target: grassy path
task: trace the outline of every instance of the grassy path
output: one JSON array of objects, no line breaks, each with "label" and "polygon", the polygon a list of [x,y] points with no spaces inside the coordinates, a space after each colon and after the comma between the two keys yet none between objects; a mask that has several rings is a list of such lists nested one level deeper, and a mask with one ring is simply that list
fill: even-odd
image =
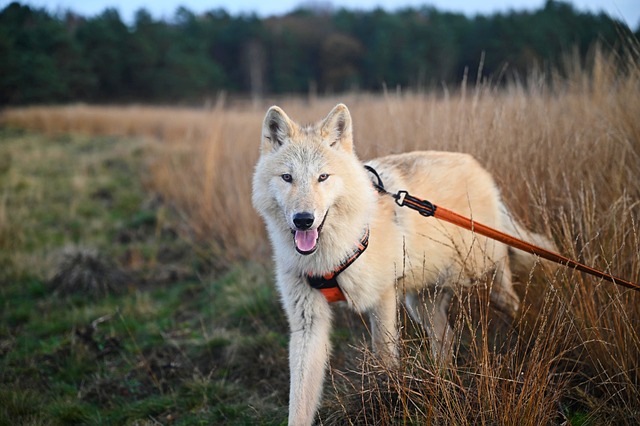
[{"label": "grassy path", "polygon": [[0,129],[0,424],[139,424],[279,424],[285,416],[281,408],[286,405],[286,350],[285,325],[267,272],[257,265],[243,265],[221,274],[212,274],[206,264],[178,234],[178,222],[144,186],[145,164],[150,161],[148,145],[138,141],[107,137],[51,136]]}]

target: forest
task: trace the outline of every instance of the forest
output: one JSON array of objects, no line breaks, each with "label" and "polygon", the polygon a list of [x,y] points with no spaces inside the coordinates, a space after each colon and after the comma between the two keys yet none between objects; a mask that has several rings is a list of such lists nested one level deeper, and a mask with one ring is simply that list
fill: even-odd
[{"label": "forest", "polygon": [[485,16],[468,17],[462,14],[443,12],[431,7],[409,8],[391,12],[380,9],[360,11],[317,6],[301,7],[285,15],[261,18],[255,15],[231,15],[221,8],[198,15],[183,7],[178,8],[170,19],[156,19],[145,9],[138,10],[132,23],[126,23],[116,9],[108,8],[97,16],[85,17],[70,11],[54,13],[13,2],[0,11],[0,105],[17,105],[79,102],[102,103],[121,103],[125,102],[205,104],[222,93],[255,98],[285,94],[333,94],[358,91],[379,92],[385,88],[418,90],[459,85],[460,81],[487,79],[496,84],[527,77],[531,69],[552,70],[569,54],[585,59],[596,43],[605,51],[618,51],[640,34],[640,28],[634,30],[604,14],[582,13],[568,3],[549,0],[534,12],[512,11]]}]

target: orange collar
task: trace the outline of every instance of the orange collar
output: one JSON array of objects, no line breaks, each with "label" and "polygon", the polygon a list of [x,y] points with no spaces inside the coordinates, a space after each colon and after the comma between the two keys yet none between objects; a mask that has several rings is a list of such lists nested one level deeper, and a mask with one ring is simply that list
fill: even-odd
[{"label": "orange collar", "polygon": [[355,262],[358,257],[365,251],[368,246],[370,231],[367,226],[362,237],[355,248],[349,256],[344,260],[333,270],[320,276],[315,276],[311,274],[307,274],[307,279],[310,286],[321,291],[329,303],[340,301],[345,301],[346,297],[340,288],[337,280],[337,276]]}]

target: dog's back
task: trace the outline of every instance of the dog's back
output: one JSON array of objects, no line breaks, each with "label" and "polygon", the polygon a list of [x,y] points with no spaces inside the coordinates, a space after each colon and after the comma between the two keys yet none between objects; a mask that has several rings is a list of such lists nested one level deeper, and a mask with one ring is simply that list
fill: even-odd
[{"label": "dog's back", "polygon": [[[467,154],[429,151],[420,151],[379,158],[368,163],[378,171],[388,191],[406,190],[412,195],[426,199],[489,226],[503,229],[503,209],[499,193],[492,177],[474,158]],[[396,208],[393,231],[403,235],[405,242],[404,250],[405,260],[405,284],[408,288],[417,289],[432,285],[451,286],[462,277],[477,276],[486,272],[507,255],[507,248],[503,245],[435,218],[425,218],[408,209]],[[380,200],[384,203],[393,200]]]}]

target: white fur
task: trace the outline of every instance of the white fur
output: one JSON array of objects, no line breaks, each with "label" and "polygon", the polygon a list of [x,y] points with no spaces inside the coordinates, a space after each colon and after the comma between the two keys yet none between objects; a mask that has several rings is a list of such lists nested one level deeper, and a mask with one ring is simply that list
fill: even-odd
[{"label": "white fur", "polygon": [[[320,400],[323,381],[330,351],[331,308],[321,293],[310,286],[304,277],[307,273],[322,274],[332,270],[352,251],[366,227],[370,228],[369,246],[362,256],[338,277],[350,308],[370,314],[374,348],[384,362],[395,364],[397,356],[396,308],[399,297],[404,295],[409,313],[429,331],[433,353],[438,357],[448,357],[452,339],[447,313],[451,294],[449,290],[489,271],[495,271],[496,277],[492,299],[508,312],[515,313],[520,305],[512,286],[507,247],[455,226],[395,205],[392,198],[378,195],[371,183],[371,178],[353,151],[351,118],[347,107],[339,103],[322,122],[304,128],[294,122],[278,107],[271,107],[265,117],[262,134],[261,155],[256,167],[253,183],[253,204],[265,221],[274,252],[277,284],[290,326],[290,373],[289,425],[307,425],[312,423]],[[465,154],[425,151],[383,157],[369,162],[380,174],[388,190],[392,192],[402,189],[485,224],[508,232],[516,230],[521,236],[551,245],[544,237],[530,233],[513,222],[502,203],[493,178],[470,156]],[[292,236],[293,216],[301,212],[312,212],[315,218],[312,228],[318,228],[326,215],[315,253],[303,255],[296,251]],[[282,174],[292,175],[291,183],[283,179]],[[319,181],[320,174],[329,174],[329,179]]]}]

